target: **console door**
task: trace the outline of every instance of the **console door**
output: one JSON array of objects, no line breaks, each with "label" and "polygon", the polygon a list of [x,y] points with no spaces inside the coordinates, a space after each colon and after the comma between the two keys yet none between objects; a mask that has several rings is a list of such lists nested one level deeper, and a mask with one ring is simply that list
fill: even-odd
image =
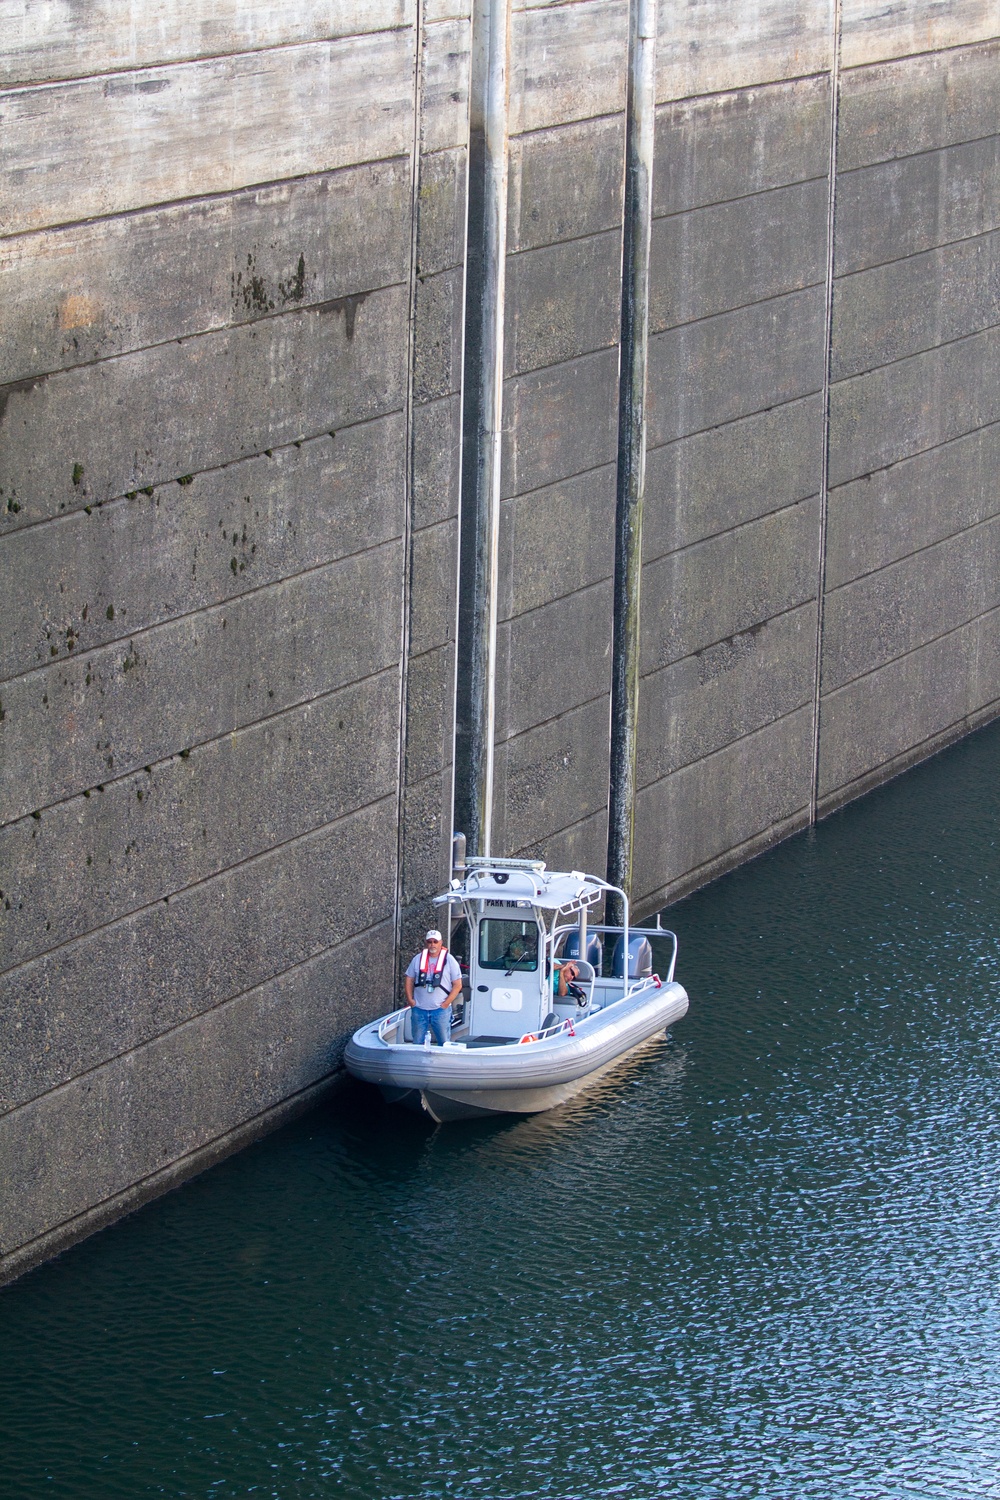
[{"label": "console door", "polygon": [[470,1037],[516,1038],[538,1030],[542,1018],[544,943],[534,910],[488,901],[477,928],[474,950],[470,956],[471,1002]]}]

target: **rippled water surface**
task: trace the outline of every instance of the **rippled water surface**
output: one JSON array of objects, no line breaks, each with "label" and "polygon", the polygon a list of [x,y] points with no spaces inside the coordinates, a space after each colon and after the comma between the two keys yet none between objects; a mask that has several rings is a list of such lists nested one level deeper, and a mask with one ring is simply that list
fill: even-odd
[{"label": "rippled water surface", "polygon": [[690,1016],[582,1101],[537,1119],[434,1127],[353,1092],[0,1292],[0,1495],[14,1497],[460,1497],[720,1497],[853,1497],[1000,1496],[1000,1342],[998,845],[1000,728],[993,727],[673,909]]}]

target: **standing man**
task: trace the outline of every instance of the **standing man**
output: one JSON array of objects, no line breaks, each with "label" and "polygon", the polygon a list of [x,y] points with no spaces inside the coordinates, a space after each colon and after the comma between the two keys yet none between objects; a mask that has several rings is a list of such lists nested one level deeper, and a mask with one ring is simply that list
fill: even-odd
[{"label": "standing man", "polygon": [[450,1038],[452,1002],[461,994],[462,978],[458,963],[443,946],[441,932],[432,928],[425,935],[425,946],[422,952],[414,957],[407,969],[404,984],[407,1004],[413,1009],[412,1026],[413,1043],[423,1045],[429,1026],[433,1042],[443,1046]]}]

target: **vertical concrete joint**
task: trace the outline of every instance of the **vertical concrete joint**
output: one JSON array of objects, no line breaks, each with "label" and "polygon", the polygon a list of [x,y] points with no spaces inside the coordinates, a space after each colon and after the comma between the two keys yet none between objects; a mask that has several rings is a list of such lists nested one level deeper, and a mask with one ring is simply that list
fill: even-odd
[{"label": "vertical concrete joint", "polygon": [[655,124],[656,0],[631,0],[630,15],[625,174],[613,624],[608,857],[608,879],[631,894],[635,797],[640,649],[640,599],[646,447],[645,417],[649,308],[649,278]]},{"label": "vertical concrete joint", "polygon": [[820,485],[820,510],[817,563],[817,602],[813,694],[812,755],[809,818],[810,825],[816,822],[819,788],[821,691],[827,532],[829,497],[830,420],[834,281],[834,250],[839,123],[842,0],[834,0],[832,19],[830,86],[830,134],[825,285],[823,415]]},{"label": "vertical concrete joint", "polygon": [[465,352],[463,375],[463,435],[455,811],[456,823],[467,835],[470,849],[480,855],[490,853],[493,800],[497,615],[508,177],[508,80],[510,0],[476,0],[473,15]]}]

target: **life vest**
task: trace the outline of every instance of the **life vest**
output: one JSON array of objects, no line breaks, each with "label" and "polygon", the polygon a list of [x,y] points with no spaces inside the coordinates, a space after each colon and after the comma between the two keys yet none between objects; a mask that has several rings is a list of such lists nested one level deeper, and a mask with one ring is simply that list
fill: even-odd
[{"label": "life vest", "polygon": [[437,958],[432,964],[427,948],[423,950],[420,957],[417,982],[419,986],[425,986],[431,990],[445,987],[441,982],[441,976],[448,957],[448,950],[443,946]]}]

